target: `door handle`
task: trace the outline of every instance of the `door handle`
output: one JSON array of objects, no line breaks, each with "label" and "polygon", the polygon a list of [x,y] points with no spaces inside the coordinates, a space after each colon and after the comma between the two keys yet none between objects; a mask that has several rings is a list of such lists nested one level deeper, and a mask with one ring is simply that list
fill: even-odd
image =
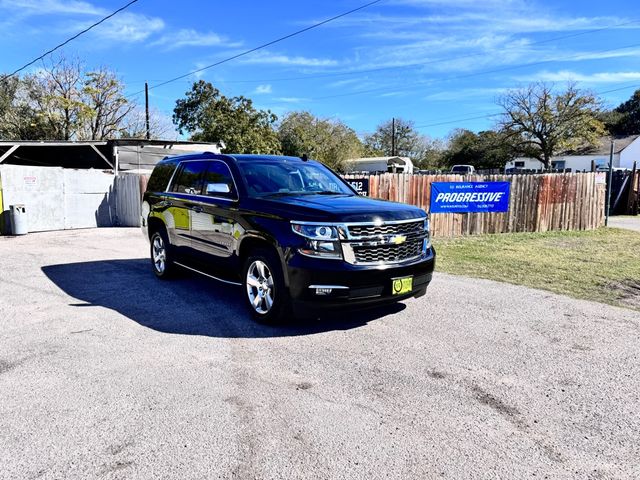
[{"label": "door handle", "polygon": [[203,210],[203,208],[199,206],[193,206],[195,207],[191,207],[191,210],[196,213],[201,213]]}]

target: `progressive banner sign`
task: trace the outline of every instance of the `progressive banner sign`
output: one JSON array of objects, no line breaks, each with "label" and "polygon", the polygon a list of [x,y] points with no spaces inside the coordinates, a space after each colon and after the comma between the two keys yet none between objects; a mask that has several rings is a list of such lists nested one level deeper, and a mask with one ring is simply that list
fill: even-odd
[{"label": "progressive banner sign", "polygon": [[510,182],[432,182],[431,187],[430,213],[467,213],[490,212],[507,212],[509,206]]}]

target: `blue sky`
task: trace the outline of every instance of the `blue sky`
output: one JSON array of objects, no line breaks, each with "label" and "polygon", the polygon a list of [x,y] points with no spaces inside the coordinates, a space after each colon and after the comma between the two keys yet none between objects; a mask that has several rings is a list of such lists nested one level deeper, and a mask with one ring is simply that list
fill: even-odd
[{"label": "blue sky", "polygon": [[[252,98],[258,107],[270,109],[280,116],[291,110],[308,110],[322,117],[338,117],[361,134],[372,131],[378,123],[394,116],[413,120],[423,134],[442,139],[455,127],[476,130],[491,128],[495,119],[483,117],[499,111],[494,99],[507,90],[536,81],[556,82],[561,88],[567,81],[577,81],[579,86],[599,93],[608,105],[614,106],[627,99],[640,84],[640,13],[635,2],[484,0],[384,0],[376,5],[245,57],[151,91],[151,105],[169,117],[176,101],[197,77],[211,82],[227,96],[244,95]],[[188,72],[361,5],[365,0],[323,1],[249,1],[228,2],[139,0],[136,4],[65,47],[65,54],[83,59],[89,67],[104,65],[116,71],[132,94],[143,88],[145,79],[152,85]],[[94,2],[71,0],[0,0],[0,72],[11,71],[124,4],[127,0]]]}]

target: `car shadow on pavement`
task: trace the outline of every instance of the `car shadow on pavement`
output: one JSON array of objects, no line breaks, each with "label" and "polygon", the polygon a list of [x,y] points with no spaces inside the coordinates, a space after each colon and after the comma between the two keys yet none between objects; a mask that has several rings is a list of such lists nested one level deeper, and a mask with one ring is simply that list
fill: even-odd
[{"label": "car shadow on pavement", "polygon": [[52,265],[41,267],[48,278],[68,295],[78,300],[70,305],[79,308],[99,306],[114,310],[143,326],[161,332],[177,334],[237,338],[255,338],[306,335],[336,330],[346,330],[356,328],[387,315],[397,313],[405,308],[405,304],[394,304],[371,310],[328,313],[319,319],[292,320],[277,326],[267,326],[258,324],[252,320],[243,302],[241,287],[229,285],[186,271],[179,273],[175,279],[163,281],[154,276],[148,259],[121,259]]}]

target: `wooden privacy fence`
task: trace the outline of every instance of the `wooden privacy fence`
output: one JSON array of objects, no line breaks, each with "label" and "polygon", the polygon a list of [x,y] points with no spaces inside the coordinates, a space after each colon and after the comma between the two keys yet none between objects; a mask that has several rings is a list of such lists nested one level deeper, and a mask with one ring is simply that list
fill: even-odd
[{"label": "wooden privacy fence", "polygon": [[[509,210],[504,213],[496,213],[432,214],[431,223],[434,236],[444,237],[477,234],[521,232],[543,232],[551,230],[581,230],[594,229],[604,225],[604,215],[606,190],[604,173],[561,173],[530,175],[414,175],[389,173],[369,176],[369,197],[412,204],[429,211],[431,188],[432,182],[472,182],[505,181],[511,183]],[[366,178],[361,175],[345,175],[345,179]]]}]

